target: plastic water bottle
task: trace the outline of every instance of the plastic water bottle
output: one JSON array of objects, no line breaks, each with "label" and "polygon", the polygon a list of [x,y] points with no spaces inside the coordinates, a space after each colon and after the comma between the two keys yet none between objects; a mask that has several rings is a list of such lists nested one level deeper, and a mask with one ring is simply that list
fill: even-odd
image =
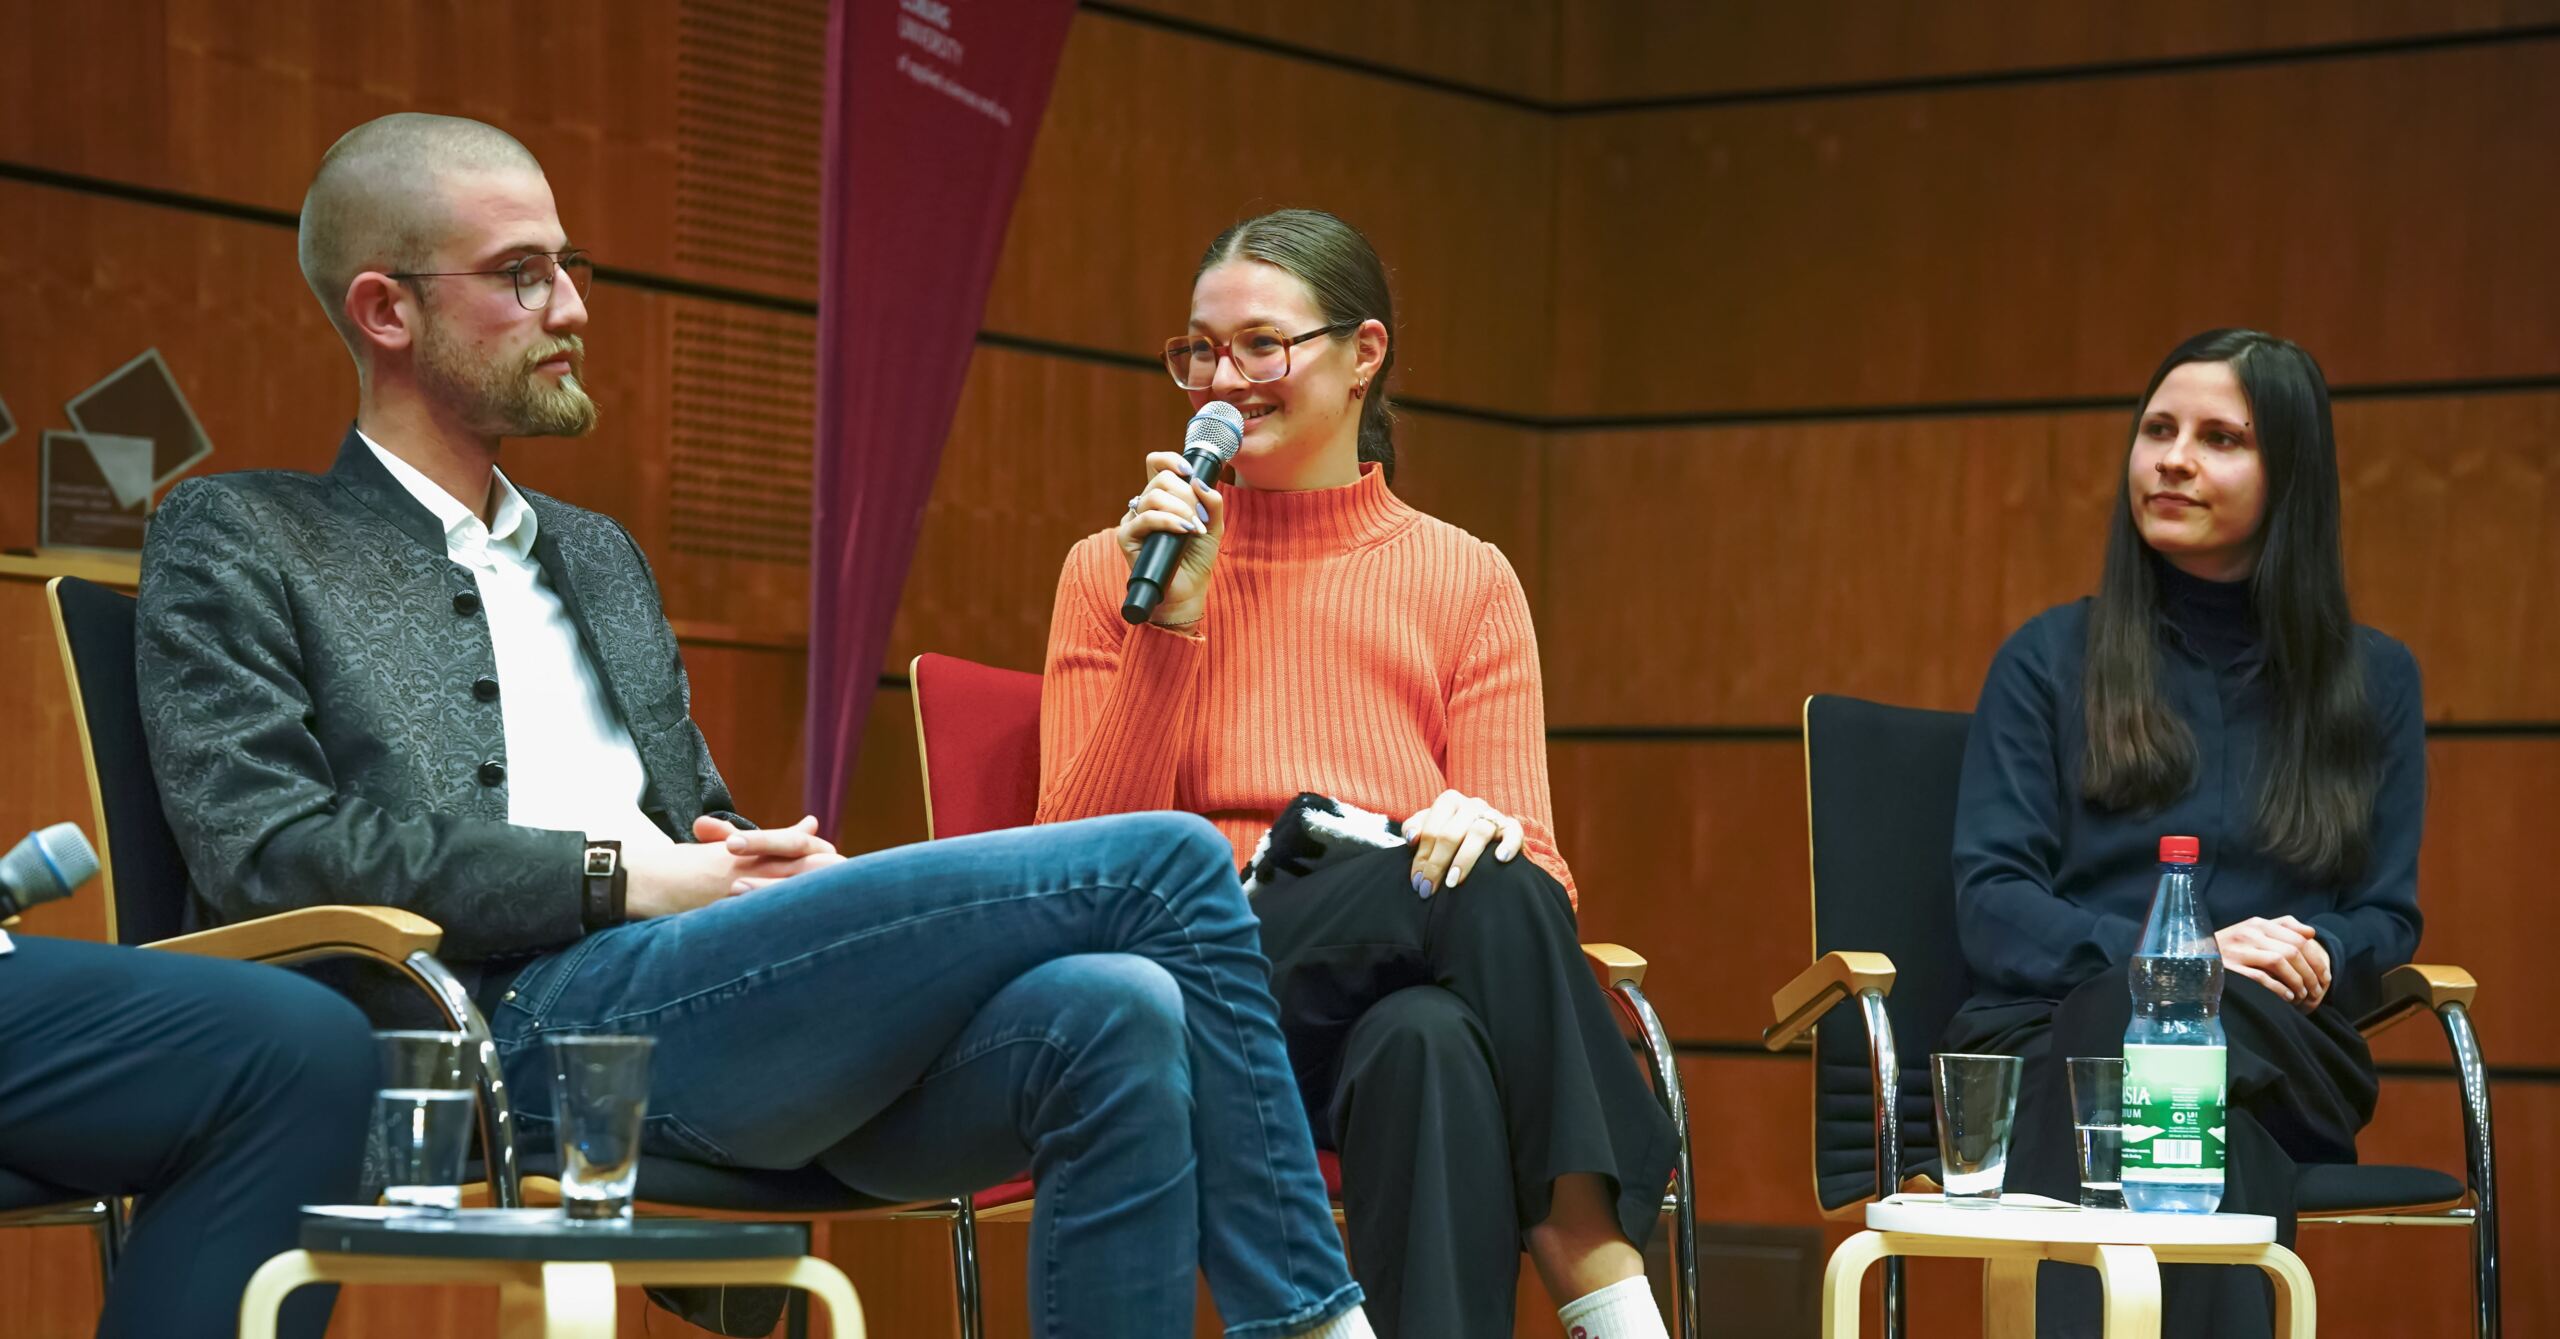
[{"label": "plastic water bottle", "polygon": [[2223,1194],[2226,1153],[2224,1117],[2227,1071],[2226,1037],[2218,1013],[2224,970],[2216,941],[2204,919],[2193,873],[2200,846],[2194,837],[2170,836],[2160,839],[2160,877],[2152,910],[2129,971],[2133,1019],[2125,1035],[2124,1127],[2121,1182],[2127,1207],[2140,1212],[2212,1213]]}]

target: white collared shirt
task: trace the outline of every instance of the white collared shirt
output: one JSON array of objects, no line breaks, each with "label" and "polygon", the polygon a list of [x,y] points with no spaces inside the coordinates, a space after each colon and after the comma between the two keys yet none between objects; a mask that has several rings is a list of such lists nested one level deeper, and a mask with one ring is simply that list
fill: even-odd
[{"label": "white collared shirt", "polygon": [[[615,713],[565,606],[533,554],[539,519],[502,472],[493,472],[494,524],[489,524],[414,467],[359,432],[380,463],[443,525],[449,559],[473,572],[491,635],[503,722],[511,825],[575,832],[632,845],[672,846],[672,840],[639,808],[647,776],[627,726]],[[468,693],[472,685],[458,684],[453,691]]]}]

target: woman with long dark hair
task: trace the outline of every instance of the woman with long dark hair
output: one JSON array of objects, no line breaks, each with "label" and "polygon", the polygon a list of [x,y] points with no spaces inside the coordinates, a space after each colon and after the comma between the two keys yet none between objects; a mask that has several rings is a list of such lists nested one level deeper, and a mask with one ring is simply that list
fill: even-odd
[{"label": "woman with long dark hair", "polygon": [[[2162,835],[2200,839],[2199,889],[2225,968],[2221,1015],[2229,1037],[2225,1212],[2271,1214],[2291,1242],[2297,1164],[2348,1161],[2377,1096],[2373,1062],[2353,1022],[2375,1004],[2382,973],[2412,959],[2421,929],[2415,883],[2426,775],[2418,669],[2405,646],[2351,620],[2341,557],[2338,470],[2326,383],[2316,362],[2295,344],[2252,330],[2220,329],[2186,340],[2160,364],[2138,406],[2097,595],[2043,612],[2006,641],[1987,676],[1967,746],[1954,851],[1960,936],[1976,988],[1946,1038],[1950,1049],[2022,1055],[2027,1062],[2008,1174],[2011,1187],[2071,1200],[2078,1173],[2061,1060],[2118,1054],[2131,1012],[2127,968],[2151,907]],[[2257,1271],[2185,1265],[2164,1271],[2165,1333],[2265,1334],[2272,1305]],[[2040,1334],[2096,1333],[2096,1283],[2090,1270],[2047,1268],[2039,1290]]]},{"label": "woman with long dark hair", "polygon": [[[1051,625],[1042,716],[1041,821],[1171,808],[1206,815],[1252,860],[1249,882],[1301,1095],[1320,1144],[1340,1151],[1352,1258],[1378,1332],[1392,1339],[1510,1335],[1519,1255],[1525,1245],[1571,1335],[1601,1339],[1664,1335],[1641,1268],[1676,1142],[1577,947],[1570,872],[1553,841],[1535,639],[1519,579],[1496,548],[1406,505],[1390,490],[1393,315],[1384,269],[1361,234],[1330,214],[1289,209],[1240,223],[1212,242],[1195,273],[1188,330],[1167,343],[1166,366],[1197,408],[1215,399],[1236,407],[1245,429],[1230,481],[1194,477],[1175,453],[1149,454],[1123,513],[1067,556]],[[1149,623],[1124,624],[1121,596],[1142,540],[1155,533],[1185,535],[1184,555]]]}]

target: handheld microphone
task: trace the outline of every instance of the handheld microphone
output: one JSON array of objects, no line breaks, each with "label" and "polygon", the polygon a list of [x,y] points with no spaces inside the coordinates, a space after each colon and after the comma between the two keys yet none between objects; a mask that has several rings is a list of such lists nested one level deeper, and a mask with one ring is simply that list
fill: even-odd
[{"label": "handheld microphone", "polygon": [[[1214,480],[1217,470],[1240,450],[1243,425],[1241,414],[1232,404],[1214,400],[1197,411],[1188,422],[1184,436],[1184,459],[1200,480]],[[1163,598],[1164,588],[1189,536],[1158,531],[1147,536],[1130,571],[1121,617],[1129,624],[1145,623]]]},{"label": "handheld microphone", "polygon": [[101,865],[93,847],[74,823],[63,822],[32,833],[0,859],[0,921],[11,919],[39,904],[65,897],[98,873]]}]

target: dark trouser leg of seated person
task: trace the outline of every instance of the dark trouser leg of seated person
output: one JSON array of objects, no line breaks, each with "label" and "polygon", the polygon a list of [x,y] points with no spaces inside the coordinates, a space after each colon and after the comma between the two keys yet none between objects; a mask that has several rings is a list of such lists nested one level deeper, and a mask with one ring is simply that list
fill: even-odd
[{"label": "dark trouser leg of seated person", "polygon": [[1599,1173],[1616,1188],[1619,1226],[1639,1248],[1655,1226],[1676,1140],[1579,948],[1570,902],[1555,879],[1524,857],[1506,864],[1484,858],[1463,883],[1421,900],[1410,890],[1410,849],[1392,848],[1340,863],[1270,889],[1254,901],[1301,1090],[1316,1111],[1330,1105],[1354,1027],[1373,1004],[1408,985],[1436,985],[1462,1001],[1484,1030],[1500,1091],[1514,1201],[1514,1237],[1547,1218],[1555,1178],[1577,1172]]},{"label": "dark trouser leg of seated person", "polygon": [[1348,1035],[1328,1121],[1318,1121],[1340,1153],[1353,1269],[1367,1294],[1369,1319],[1381,1339],[1469,1339],[1512,1333],[1520,1246],[1504,1113],[1485,1027],[1458,997],[1436,986],[1415,986],[1390,993],[1359,1017]]},{"label": "dark trouser leg of seated person", "polygon": [[[2228,1151],[2222,1212],[2271,1215],[2285,1245],[2294,1240],[2294,1179],[2299,1163],[2352,1161],[2354,1135],[2370,1118],[2377,1089],[2369,1053],[2347,1019],[2325,1008],[2306,1016],[2255,982],[2226,975],[2221,1014],[2228,1046]],[[2070,1056],[2119,1056],[2132,1009],[2125,977],[2112,971],[2079,986],[2056,1010],[2021,1004],[1959,1017],[1948,1040],[1955,1048],[2019,1054],[2026,1058],[2006,1185],[2068,1201],[2078,1196],[2077,1149],[2063,1060]],[[2262,1273],[2245,1267],[2169,1266],[2162,1270],[2164,1333],[2249,1339],[2272,1332],[2272,1295]],[[2098,1333],[2099,1288],[2093,1271],[2048,1263],[2039,1275],[2039,1334],[2092,1337]]]},{"label": "dark trouser leg of seated person", "polygon": [[[866,856],[686,913],[602,930],[523,969],[492,1019],[530,1136],[548,1134],[551,1099],[539,1063],[546,1032],[601,1031],[655,1035],[649,1135],[653,1151],[732,1165],[791,1168],[820,1160],[907,1099],[925,1076],[959,1060],[995,1001],[1040,967],[1087,954],[1144,958],[1177,986],[1183,1007],[1180,1042],[1158,1039],[1159,1065],[1189,1065],[1200,1265],[1230,1329],[1283,1335],[1346,1310],[1356,1301],[1317,1174],[1306,1116],[1294,1097],[1251,912],[1237,886],[1230,847],[1196,816],[1128,815],[921,844]],[[1022,1170],[970,1163],[984,1144],[955,1129],[944,1153],[984,1185]],[[1080,1257],[1053,1261],[1061,1287],[1085,1288],[1112,1267]],[[1078,1240],[1061,1234],[1051,1243],[1064,1258]]]},{"label": "dark trouser leg of seated person", "polygon": [[[0,962],[0,1016],[0,1129],[9,1133],[0,1157],[13,1169],[86,1194],[144,1196],[97,1332],[106,1339],[231,1336],[248,1277],[273,1254],[295,1248],[301,1204],[348,1201],[356,1192],[376,1067],[369,1027],[353,1004],[281,969],[68,941],[23,938],[17,952]],[[294,1339],[318,1339],[336,1290],[306,1287],[289,1300],[279,1332]]]}]

